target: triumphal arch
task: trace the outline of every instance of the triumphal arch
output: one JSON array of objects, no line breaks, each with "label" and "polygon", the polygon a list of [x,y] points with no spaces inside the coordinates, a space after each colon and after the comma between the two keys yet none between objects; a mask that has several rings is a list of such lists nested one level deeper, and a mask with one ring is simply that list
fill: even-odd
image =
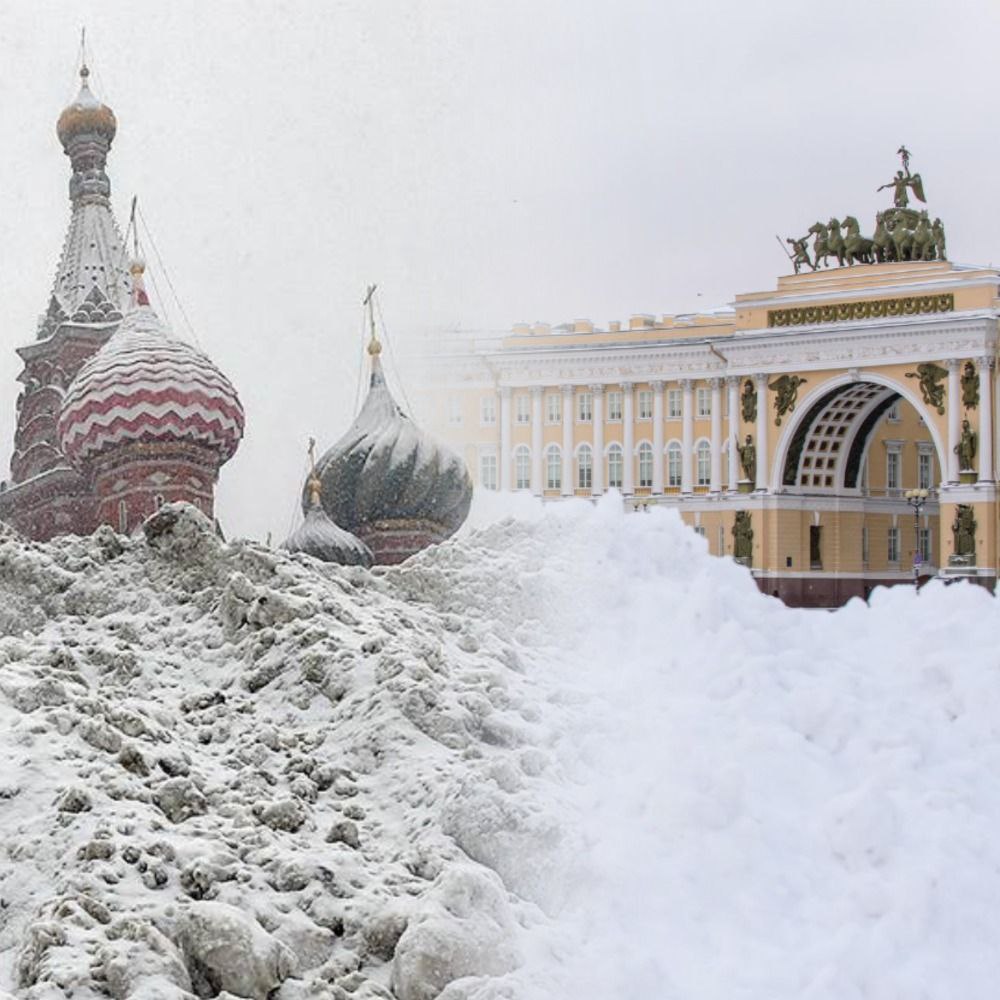
[{"label": "triumphal arch", "polygon": [[1000,271],[950,262],[942,220],[929,216],[921,175],[911,172],[909,150],[899,149],[902,167],[885,187],[892,202],[876,213],[867,236],[855,216],[819,222],[787,241],[792,270],[770,289],[737,295],[731,308],[703,314],[632,317],[600,328],[582,319],[558,326],[517,324],[508,335],[475,341],[441,338],[425,364],[424,416],[463,450],[479,487],[529,491],[551,500],[620,490],[629,509],[671,505],[704,538],[711,553],[733,557],[750,569],[761,588],[795,605],[834,606],[879,586],[939,576],[995,586],[998,562],[996,463],[996,371]]}]

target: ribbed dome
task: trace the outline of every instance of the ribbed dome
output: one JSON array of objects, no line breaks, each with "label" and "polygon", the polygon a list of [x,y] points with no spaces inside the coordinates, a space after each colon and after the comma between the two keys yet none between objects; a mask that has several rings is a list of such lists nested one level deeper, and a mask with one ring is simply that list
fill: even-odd
[{"label": "ribbed dome", "polygon": [[344,565],[359,565],[370,567],[374,560],[371,550],[358,538],[337,526],[328,516],[320,505],[313,505],[306,510],[304,523],[283,543],[282,548],[290,552],[302,552],[323,561]]},{"label": "ribbed dome", "polygon": [[[455,532],[466,519],[471,501],[472,483],[465,465],[459,457],[419,429],[401,410],[388,390],[375,353],[369,393],[359,414],[348,432],[323,455],[316,467],[322,483],[321,506],[337,525],[364,537],[377,522],[411,519],[430,522],[438,527],[443,538]],[[303,499],[303,508],[309,510],[308,492]]]},{"label": "ribbed dome", "polygon": [[59,419],[58,430],[61,450],[75,465],[125,443],[140,441],[193,443],[217,452],[219,466],[234,454],[243,434],[244,414],[234,387],[205,355],[173,337],[148,305],[138,305],[127,314],[117,332],[98,353],[84,365],[66,392]]},{"label": "ribbed dome", "polygon": [[80,135],[95,133],[101,135],[110,143],[115,136],[117,124],[113,111],[97,99],[91,91],[88,83],[89,71],[85,65],[80,71],[81,85],[76,99],[62,111],[57,122],[57,135],[64,148],[68,147],[72,139]]}]

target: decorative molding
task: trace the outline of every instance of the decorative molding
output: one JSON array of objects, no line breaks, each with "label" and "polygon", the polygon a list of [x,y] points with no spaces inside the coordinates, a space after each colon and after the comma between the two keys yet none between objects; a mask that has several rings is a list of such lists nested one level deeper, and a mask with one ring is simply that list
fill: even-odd
[{"label": "decorative molding", "polygon": [[854,301],[772,310],[768,311],[768,327],[782,327],[886,317],[897,317],[954,311],[954,293],[939,293],[928,295]]}]

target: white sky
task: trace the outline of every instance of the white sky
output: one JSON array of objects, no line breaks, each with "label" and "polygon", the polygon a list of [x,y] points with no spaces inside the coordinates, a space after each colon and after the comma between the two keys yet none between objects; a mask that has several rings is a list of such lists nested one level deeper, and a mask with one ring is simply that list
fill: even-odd
[{"label": "white sky", "polygon": [[[801,235],[814,220],[854,213],[865,227],[889,198],[874,191],[898,168],[897,147],[905,141],[925,182],[931,213],[944,218],[952,259],[984,264],[1000,258],[996,196],[999,3],[993,0],[839,2],[668,0],[474,0],[283,2],[173,0],[163,4],[5,0],[0,9],[4,98],[0,105],[0,173],[5,179],[0,266],[5,294],[0,355],[0,469],[12,448],[17,345],[33,340],[37,316],[45,307],[68,219],[68,164],[53,133],[58,112],[74,96],[79,27],[87,23],[96,92],[116,110],[120,129],[109,160],[114,205],[122,224],[135,192],[200,342],[239,389],[249,419],[239,455],[222,470],[218,511],[229,533],[283,538],[293,521],[310,433],[325,447],[345,430],[354,406],[360,351],[360,299],[366,284],[377,280],[390,337],[433,326],[506,329],[515,321],[625,318],[631,313],[688,311],[728,303],[735,293],[769,287],[788,266],[773,236]],[[184,334],[177,306],[167,296],[168,319]],[[164,282],[149,249],[152,276]]]}]

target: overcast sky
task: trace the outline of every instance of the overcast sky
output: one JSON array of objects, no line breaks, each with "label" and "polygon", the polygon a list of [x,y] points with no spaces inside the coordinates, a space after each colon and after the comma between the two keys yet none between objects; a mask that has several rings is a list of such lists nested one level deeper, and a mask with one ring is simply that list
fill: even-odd
[{"label": "overcast sky", "polygon": [[[79,26],[87,24],[95,92],[115,109],[120,126],[109,161],[115,210],[123,224],[135,192],[199,342],[237,385],[247,412],[247,439],[220,479],[219,512],[229,533],[282,538],[293,523],[309,434],[327,446],[345,429],[354,407],[360,357],[360,300],[367,282],[378,282],[390,339],[426,328],[506,329],[515,321],[625,318],[632,312],[681,312],[727,304],[737,292],[766,288],[788,267],[774,236],[801,235],[815,219],[854,213],[868,230],[905,141],[923,178],[931,212],[946,221],[950,257],[964,263],[1000,262],[997,107],[1000,4],[993,0],[839,2],[667,0],[466,0],[310,2],[56,2],[4,0],[0,12],[4,98],[0,103],[4,309],[0,363],[0,462],[5,471],[13,434],[17,345],[30,341],[49,294],[67,222],[69,166],[53,132],[59,110],[75,95]],[[186,331],[173,297],[165,296],[167,316],[181,335]],[[147,247],[153,278],[166,285]]]}]

